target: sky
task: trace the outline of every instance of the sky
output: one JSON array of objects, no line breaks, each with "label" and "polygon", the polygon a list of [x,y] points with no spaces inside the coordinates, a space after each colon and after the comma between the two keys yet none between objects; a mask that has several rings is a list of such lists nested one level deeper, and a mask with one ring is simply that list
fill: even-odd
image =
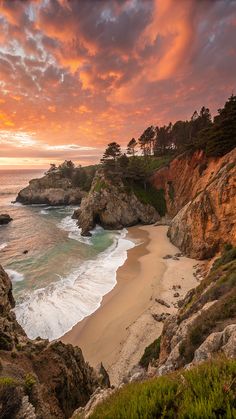
[{"label": "sky", "polygon": [[22,0],[0,0],[0,168],[47,168],[51,162],[59,163],[70,158],[78,164],[87,165],[98,161],[107,143],[115,140],[124,147],[132,137],[138,138],[147,126],[164,124],[190,118],[195,109],[199,110],[203,105],[209,107],[213,115],[236,90],[236,0]]}]

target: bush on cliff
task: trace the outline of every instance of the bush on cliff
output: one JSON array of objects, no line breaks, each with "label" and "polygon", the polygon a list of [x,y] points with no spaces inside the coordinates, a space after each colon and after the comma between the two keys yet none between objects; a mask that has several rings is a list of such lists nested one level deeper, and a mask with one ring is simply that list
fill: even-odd
[{"label": "bush on cliff", "polygon": [[123,419],[130,418],[134,419],[175,418],[194,418],[198,419],[209,418],[236,418],[236,360],[231,360],[219,359],[208,363],[203,364],[188,371],[183,371],[170,375],[157,378],[141,383],[133,383],[126,385],[116,392],[108,399],[97,407],[90,417],[93,419]]}]

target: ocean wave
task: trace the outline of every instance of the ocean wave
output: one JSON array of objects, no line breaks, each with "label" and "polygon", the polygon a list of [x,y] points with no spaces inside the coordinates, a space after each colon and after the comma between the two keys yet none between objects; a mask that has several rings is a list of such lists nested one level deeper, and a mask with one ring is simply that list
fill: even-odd
[{"label": "ocean wave", "polygon": [[59,338],[73,327],[77,323],[97,310],[101,303],[103,296],[109,292],[116,285],[116,272],[119,267],[122,266],[127,257],[127,250],[135,246],[133,242],[125,239],[126,232],[125,230],[116,236],[115,242],[111,247],[101,254],[95,259],[85,262],[65,278],[60,278],[59,282],[53,283],[42,289],[37,290],[25,297],[25,300],[16,306],[15,311],[17,319],[30,338],[35,338],[38,336],[52,340]]},{"label": "ocean wave", "polygon": [[4,249],[6,247],[7,247],[8,244],[7,243],[4,243],[0,244],[0,251]]},{"label": "ocean wave", "polygon": [[[91,238],[92,237],[85,237],[81,236],[81,229],[78,227],[76,219],[72,219],[71,215],[68,215],[59,222],[57,226],[61,229],[69,233],[68,236],[70,238],[89,245],[92,245]],[[92,231],[92,235],[94,234],[98,231],[99,227],[96,228],[96,229]]]},{"label": "ocean wave", "polygon": [[6,269],[6,271],[8,275],[12,282],[19,282],[23,280],[24,280],[24,276],[23,274],[18,272],[14,270],[8,269]]}]

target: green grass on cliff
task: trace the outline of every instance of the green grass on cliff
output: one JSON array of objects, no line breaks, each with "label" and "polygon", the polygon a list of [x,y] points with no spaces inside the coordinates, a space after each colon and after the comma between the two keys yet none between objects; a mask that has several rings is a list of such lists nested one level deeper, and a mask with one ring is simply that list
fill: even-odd
[{"label": "green grass on cliff", "polygon": [[145,189],[140,183],[133,183],[132,186],[132,190],[136,196],[139,200],[141,202],[144,204],[148,204],[154,207],[158,212],[160,216],[164,216],[166,212],[166,204],[164,191],[165,190],[161,189],[158,190],[151,185],[147,184]]},{"label": "green grass on cliff", "polygon": [[150,419],[154,418],[193,419],[226,418],[231,419],[236,418],[236,360],[230,360],[220,359],[215,361],[203,364],[188,371],[181,371],[177,373],[153,379],[140,383],[132,383],[124,386],[103,403],[98,406],[90,417],[92,419]]}]

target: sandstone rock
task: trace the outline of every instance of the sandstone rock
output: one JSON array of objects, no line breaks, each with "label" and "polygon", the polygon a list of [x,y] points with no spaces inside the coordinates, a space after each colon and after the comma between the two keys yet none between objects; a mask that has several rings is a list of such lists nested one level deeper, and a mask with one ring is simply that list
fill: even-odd
[{"label": "sandstone rock", "polygon": [[74,205],[79,204],[86,193],[77,187],[73,187],[70,179],[64,177],[59,173],[48,173],[40,179],[34,179],[30,181],[28,186],[20,191],[15,201],[25,204],[45,204],[54,206],[55,205]]},{"label": "sandstone rock", "polygon": [[157,314],[153,313],[152,316],[153,317],[155,321],[162,322],[163,322],[168,318],[166,317],[170,316],[170,313],[165,313]]},{"label": "sandstone rock", "polygon": [[215,171],[211,179],[206,179],[206,183],[198,193],[194,196],[189,195],[190,199],[179,211],[172,221],[168,231],[168,235],[173,243],[178,247],[188,256],[199,259],[211,258],[222,247],[224,243],[229,243],[236,244],[236,215],[235,211],[236,203],[236,148],[220,159],[220,168],[218,160],[215,166],[219,169]]},{"label": "sandstone rock", "polygon": [[12,221],[12,218],[7,214],[0,214],[0,225],[5,225]]},{"label": "sandstone rock", "polygon": [[82,230],[82,235],[88,235],[90,231],[95,227],[96,223],[107,229],[120,229],[126,226],[131,226],[139,223],[146,224],[151,224],[156,222],[160,217],[155,208],[148,204],[143,204],[136,196],[133,192],[128,192],[122,182],[120,181],[115,184],[108,180],[104,175],[102,171],[98,171],[93,181],[90,192],[82,201],[79,211],[76,210],[72,218],[78,218],[78,225]]},{"label": "sandstone rock", "polygon": [[72,419],[78,419],[78,417],[82,419],[87,419],[93,412],[98,405],[103,402],[114,393],[115,389],[108,388],[106,389],[98,388],[93,394],[88,402],[85,407],[82,407],[76,410],[73,414],[71,418]]}]

